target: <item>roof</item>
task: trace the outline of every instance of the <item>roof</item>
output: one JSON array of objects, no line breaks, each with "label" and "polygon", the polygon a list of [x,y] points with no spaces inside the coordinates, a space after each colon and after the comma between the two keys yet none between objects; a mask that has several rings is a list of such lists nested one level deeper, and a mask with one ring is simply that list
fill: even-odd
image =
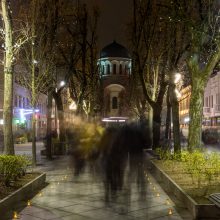
[{"label": "roof", "polygon": [[102,49],[100,54],[100,58],[111,57],[115,57],[130,58],[130,56],[127,49],[123,46],[119,44],[115,41],[112,41],[114,42],[106,46]]}]

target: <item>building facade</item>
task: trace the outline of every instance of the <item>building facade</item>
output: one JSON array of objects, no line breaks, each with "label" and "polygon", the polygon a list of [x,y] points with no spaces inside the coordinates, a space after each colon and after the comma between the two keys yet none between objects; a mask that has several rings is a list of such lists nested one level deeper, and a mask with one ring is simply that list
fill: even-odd
[{"label": "building facade", "polygon": [[[30,133],[32,124],[32,116],[33,110],[31,106],[31,99],[30,101],[31,94],[29,90],[22,86],[17,82],[15,77],[15,79],[13,89],[13,119],[12,123],[15,141],[17,136],[18,137],[24,135],[22,134],[26,134]],[[47,103],[47,96],[44,94],[40,93],[37,100],[38,100],[37,105],[35,110],[36,128],[36,138],[39,139],[45,136],[46,128]],[[3,114],[4,92],[4,80],[3,69],[1,69],[0,78],[0,133],[4,132],[3,131],[4,122],[3,119]]]},{"label": "building facade", "polygon": [[204,116],[203,123],[206,126],[220,126],[220,72],[217,72],[211,76],[207,84],[204,95],[204,99],[203,116]]},{"label": "building facade", "polygon": [[[220,126],[220,72],[217,72],[211,76],[208,81],[204,92],[203,111],[203,126],[210,126],[214,127],[216,126]],[[189,108],[191,93],[191,87],[189,86],[181,90],[181,97],[179,100],[179,106],[180,124],[184,126],[184,125],[187,126],[189,122]]]},{"label": "building facade", "polygon": [[127,49],[123,46],[114,41],[114,42],[108,45],[102,49],[100,53],[100,57],[97,63],[98,64],[100,77],[102,94],[102,116],[106,118],[123,117],[128,117],[129,114],[128,109],[128,104],[127,99],[129,95],[129,91],[131,71],[131,59]]}]

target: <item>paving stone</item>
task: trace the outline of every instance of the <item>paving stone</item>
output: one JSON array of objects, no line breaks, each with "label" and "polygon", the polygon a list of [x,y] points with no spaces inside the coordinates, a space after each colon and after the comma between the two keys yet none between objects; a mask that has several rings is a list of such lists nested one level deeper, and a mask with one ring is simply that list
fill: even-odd
[{"label": "paving stone", "polygon": [[[142,219],[149,220],[153,219],[158,220],[168,219],[173,220],[191,220],[191,218],[187,210],[186,210],[180,206],[176,206],[158,184],[151,175],[145,176],[145,182],[138,186],[136,180],[131,179],[130,177],[124,179],[126,180],[124,189],[111,198],[109,202],[105,202],[105,191],[101,176],[91,174],[87,168],[84,173],[77,177],[72,176],[71,168],[67,169],[69,159],[66,157],[62,157],[61,159],[52,161],[42,168],[37,168],[47,172],[47,178],[49,185],[41,191],[43,196],[36,195],[32,200],[33,207],[25,207],[25,203],[23,203],[24,208],[20,207],[21,211],[20,214],[22,220],[47,220],[51,219],[56,220],[92,220],[96,219],[109,220],[144,220]],[[173,211],[173,215],[169,216],[167,211],[170,207]],[[169,199],[170,205],[166,204],[167,199]],[[183,212],[182,216],[178,215]],[[146,179],[149,177],[149,181]]]}]

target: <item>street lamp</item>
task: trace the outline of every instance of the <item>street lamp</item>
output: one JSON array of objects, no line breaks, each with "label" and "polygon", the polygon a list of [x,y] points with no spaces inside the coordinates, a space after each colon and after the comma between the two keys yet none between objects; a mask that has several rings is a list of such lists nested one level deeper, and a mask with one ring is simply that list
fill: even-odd
[{"label": "street lamp", "polygon": [[60,87],[66,86],[64,85],[66,84],[65,81],[62,80],[60,83]]},{"label": "street lamp", "polygon": [[180,73],[176,73],[174,79],[174,83],[177,84],[181,79],[181,74]]}]

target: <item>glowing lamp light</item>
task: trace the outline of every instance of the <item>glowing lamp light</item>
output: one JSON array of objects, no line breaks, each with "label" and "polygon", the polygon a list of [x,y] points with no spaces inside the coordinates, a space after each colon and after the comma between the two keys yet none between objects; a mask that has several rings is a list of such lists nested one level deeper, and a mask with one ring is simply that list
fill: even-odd
[{"label": "glowing lamp light", "polygon": [[185,119],[184,117],[184,122],[189,122],[190,120],[189,116],[188,118],[187,116]]},{"label": "glowing lamp light", "polygon": [[102,121],[105,122],[127,122],[125,121],[129,118],[125,117],[111,117],[107,118],[103,118]]},{"label": "glowing lamp light", "polygon": [[76,110],[77,108],[77,106],[74,100],[70,105],[69,108],[71,110]]},{"label": "glowing lamp light", "polygon": [[62,87],[65,85],[65,81],[61,81],[60,84],[61,88]]},{"label": "glowing lamp light", "polygon": [[174,82],[175,84],[178,83],[181,79],[181,74],[180,73],[176,73],[175,76]]},{"label": "glowing lamp light", "polygon": [[19,218],[17,212],[15,210],[13,214],[13,219],[18,219]]},{"label": "glowing lamp light", "polygon": [[19,109],[20,113],[20,120],[24,122],[26,120],[25,116],[33,113],[33,111],[37,113],[38,111],[39,113],[39,109],[33,109],[35,110],[31,109]]},{"label": "glowing lamp light", "polygon": [[33,62],[33,64],[38,64],[38,61],[34,59]]},{"label": "glowing lamp light", "polygon": [[170,215],[174,214],[173,213],[172,209],[168,209],[168,214]]},{"label": "glowing lamp light", "polygon": [[42,192],[39,192],[38,195],[40,198],[42,196]]},{"label": "glowing lamp light", "polygon": [[160,197],[160,194],[158,193],[157,192],[156,197]]},{"label": "glowing lamp light", "polygon": [[29,199],[27,202],[27,206],[31,206],[31,201]]},{"label": "glowing lamp light", "polygon": [[154,192],[156,189],[155,185],[153,188]]}]

